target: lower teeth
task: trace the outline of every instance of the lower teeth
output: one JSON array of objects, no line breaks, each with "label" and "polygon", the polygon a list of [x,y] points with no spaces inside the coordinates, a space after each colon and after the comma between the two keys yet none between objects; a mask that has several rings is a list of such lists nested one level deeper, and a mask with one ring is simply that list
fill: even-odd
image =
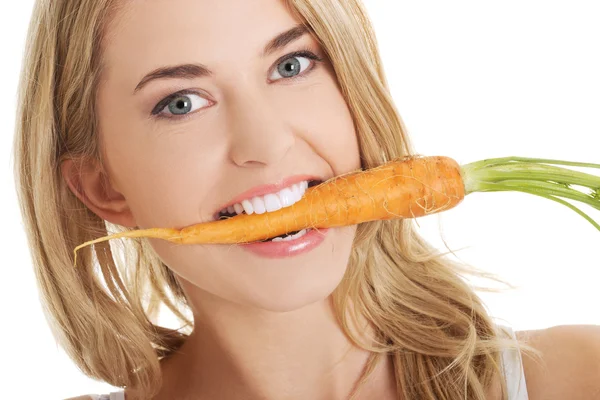
[{"label": "lower teeth", "polygon": [[307,233],[307,229],[303,229],[297,233],[289,236],[287,236],[284,238],[280,237],[276,237],[266,241],[273,241],[271,242],[282,241],[290,241],[298,238],[303,236]]}]

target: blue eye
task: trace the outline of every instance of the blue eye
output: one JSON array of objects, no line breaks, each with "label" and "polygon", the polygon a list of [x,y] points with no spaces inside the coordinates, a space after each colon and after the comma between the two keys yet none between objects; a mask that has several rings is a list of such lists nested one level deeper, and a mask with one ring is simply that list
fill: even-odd
[{"label": "blue eye", "polygon": [[[277,65],[277,67],[274,72],[277,72],[283,78],[292,78],[299,75],[301,71],[305,71],[311,64],[310,60],[306,57],[300,56],[293,56],[287,58]],[[304,60],[304,62],[297,61],[299,60]]]},{"label": "blue eye", "polygon": [[[176,97],[171,97],[165,100],[162,105],[161,103],[162,108],[155,114],[169,114],[177,116],[184,115],[197,110],[199,106],[201,106],[203,101],[208,104],[208,101],[197,94],[193,93],[180,93],[173,96]],[[164,102],[168,101],[168,103]]]}]

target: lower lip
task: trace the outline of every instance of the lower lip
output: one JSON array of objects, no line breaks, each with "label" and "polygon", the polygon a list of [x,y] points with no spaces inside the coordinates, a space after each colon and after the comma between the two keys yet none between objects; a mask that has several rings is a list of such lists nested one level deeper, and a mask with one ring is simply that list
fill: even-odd
[{"label": "lower lip", "polygon": [[290,257],[309,252],[321,244],[324,240],[329,228],[324,229],[312,229],[303,236],[293,240],[288,241],[266,242],[259,242],[248,244],[239,245],[244,249],[249,251],[257,255],[268,258],[279,258]]}]

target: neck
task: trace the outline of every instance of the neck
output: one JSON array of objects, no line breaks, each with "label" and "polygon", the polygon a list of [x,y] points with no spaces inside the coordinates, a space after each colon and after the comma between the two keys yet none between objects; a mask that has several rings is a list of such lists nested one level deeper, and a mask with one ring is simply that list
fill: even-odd
[{"label": "neck", "polygon": [[[291,312],[278,313],[248,308],[212,297],[202,299],[202,306],[194,310],[195,328],[185,344],[171,357],[163,362],[163,388],[157,399],[167,398],[224,399],[234,398],[257,399],[347,399],[364,371],[370,353],[355,346],[350,342],[336,320],[330,298]],[[389,357],[383,357],[369,379],[361,389],[359,398],[392,398],[394,382],[393,367]],[[365,337],[373,333],[372,328],[363,330]]]}]

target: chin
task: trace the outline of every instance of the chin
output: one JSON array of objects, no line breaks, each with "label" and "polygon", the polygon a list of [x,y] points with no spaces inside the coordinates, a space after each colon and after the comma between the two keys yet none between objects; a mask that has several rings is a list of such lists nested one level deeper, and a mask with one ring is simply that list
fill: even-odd
[{"label": "chin", "polygon": [[263,292],[246,300],[246,304],[259,309],[272,312],[288,312],[297,310],[317,303],[324,302],[331,294],[339,284],[344,274],[345,268],[336,268],[327,273],[309,280],[300,279],[278,287],[265,287]]},{"label": "chin", "polygon": [[297,310],[315,303],[323,302],[328,298],[341,282],[346,272],[355,230],[350,227],[344,227],[336,232],[318,248],[313,251],[286,261],[253,263],[246,271],[253,271],[245,276],[243,288],[239,288],[236,302],[267,311],[278,312],[287,312]]}]

